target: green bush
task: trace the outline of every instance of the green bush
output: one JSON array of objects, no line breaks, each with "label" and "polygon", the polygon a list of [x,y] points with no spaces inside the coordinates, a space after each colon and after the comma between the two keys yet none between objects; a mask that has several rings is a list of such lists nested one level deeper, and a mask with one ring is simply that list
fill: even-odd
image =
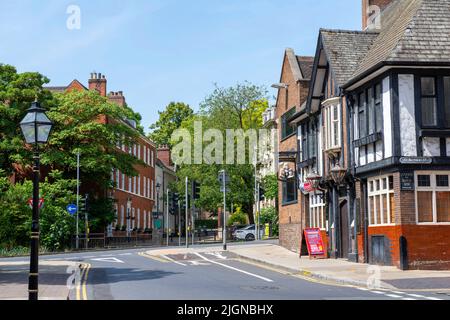
[{"label": "green bush", "polygon": [[261,224],[265,224],[269,223],[271,225],[272,231],[272,235],[274,236],[278,236],[279,234],[278,214],[277,213],[275,207],[271,206],[270,207],[264,208],[261,211],[260,220]]},{"label": "green bush", "polygon": [[234,213],[229,217],[228,222],[228,226],[237,225],[246,225],[248,222],[248,217],[246,213],[242,212],[241,207],[238,207],[235,213]]}]

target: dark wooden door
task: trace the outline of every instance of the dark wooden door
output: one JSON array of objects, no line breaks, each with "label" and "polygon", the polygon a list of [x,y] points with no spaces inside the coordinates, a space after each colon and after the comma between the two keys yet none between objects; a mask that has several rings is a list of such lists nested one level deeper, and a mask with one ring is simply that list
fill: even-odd
[{"label": "dark wooden door", "polygon": [[340,207],[340,244],[341,242],[340,249],[340,257],[343,258],[348,258],[349,248],[349,228],[348,223],[349,225],[348,214],[348,205],[346,200]]}]

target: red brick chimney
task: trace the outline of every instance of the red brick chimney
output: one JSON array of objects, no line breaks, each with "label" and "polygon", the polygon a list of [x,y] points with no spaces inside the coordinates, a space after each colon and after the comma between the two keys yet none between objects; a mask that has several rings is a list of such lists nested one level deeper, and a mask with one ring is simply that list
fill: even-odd
[{"label": "red brick chimney", "polygon": [[167,166],[172,168],[173,164],[171,160],[171,151],[169,146],[167,145],[160,145],[157,150],[157,158]]},{"label": "red brick chimney", "polygon": [[108,98],[110,102],[116,103],[117,105],[122,106],[122,107],[126,105],[125,97],[123,96],[123,92],[121,91],[117,91],[119,92],[111,92],[108,94]]},{"label": "red brick chimney", "polygon": [[362,0],[362,22],[363,30],[369,29],[376,28],[376,25],[374,24],[375,20],[375,16],[378,14],[383,10],[391,3],[397,0]]},{"label": "red brick chimney", "polygon": [[91,73],[91,77],[88,82],[89,84],[89,90],[97,90],[100,94],[102,96],[106,97],[107,89],[107,81],[105,76],[100,73]]}]

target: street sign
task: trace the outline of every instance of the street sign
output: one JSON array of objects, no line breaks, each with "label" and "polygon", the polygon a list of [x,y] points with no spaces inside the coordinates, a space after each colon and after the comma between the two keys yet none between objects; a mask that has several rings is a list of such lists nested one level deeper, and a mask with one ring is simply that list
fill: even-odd
[{"label": "street sign", "polygon": [[321,232],[319,228],[309,228],[304,230],[305,237],[308,250],[310,256],[321,256],[325,255],[325,250],[322,237]]},{"label": "street sign", "polygon": [[77,212],[77,206],[74,204],[69,204],[66,208],[67,212],[72,215],[76,214]]},{"label": "street sign", "polygon": [[[44,204],[44,199],[42,198],[40,198],[39,201],[38,205],[39,207],[40,210],[43,206]],[[31,209],[33,208],[33,200],[32,198],[28,200],[28,204]]]},{"label": "street sign", "polygon": [[155,223],[156,230],[157,229],[161,229],[162,225],[161,221],[160,220],[156,220]]}]

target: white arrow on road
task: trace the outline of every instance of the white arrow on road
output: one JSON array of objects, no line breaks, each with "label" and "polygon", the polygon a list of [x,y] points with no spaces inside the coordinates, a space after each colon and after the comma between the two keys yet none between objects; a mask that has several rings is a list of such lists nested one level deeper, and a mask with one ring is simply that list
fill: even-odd
[{"label": "white arrow on road", "polygon": [[92,259],[90,260],[97,261],[105,262],[120,263],[124,263],[123,261],[118,259],[114,257],[109,257],[107,258],[102,258]]}]

